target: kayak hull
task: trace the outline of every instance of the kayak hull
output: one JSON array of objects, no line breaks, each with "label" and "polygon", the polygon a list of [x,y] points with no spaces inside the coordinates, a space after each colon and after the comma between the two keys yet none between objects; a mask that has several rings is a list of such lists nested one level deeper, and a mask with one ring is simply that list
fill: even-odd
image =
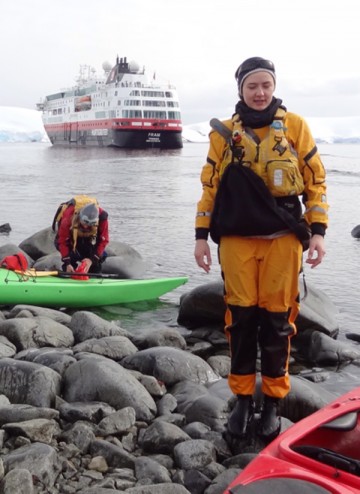
[{"label": "kayak hull", "polygon": [[89,278],[88,280],[79,280],[54,276],[23,276],[8,270],[0,268],[0,305],[12,305],[23,304],[50,307],[91,307],[112,305],[157,299],[166,293],[177,288],[188,281],[187,277],[160,278],[136,280],[128,279]]},{"label": "kayak hull", "polygon": [[324,493],[339,494],[360,494],[360,386],[335,400],[320,410],[298,422],[281,434],[265,448],[258,455],[235,479],[223,494],[262,494],[272,490],[278,494],[288,492],[305,494],[309,493],[320,494]]}]

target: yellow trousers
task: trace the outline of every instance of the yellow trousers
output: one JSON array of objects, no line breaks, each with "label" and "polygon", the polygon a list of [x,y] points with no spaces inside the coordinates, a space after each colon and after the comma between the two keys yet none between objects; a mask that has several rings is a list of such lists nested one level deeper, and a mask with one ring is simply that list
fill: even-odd
[{"label": "yellow trousers", "polygon": [[290,381],[288,373],[288,367],[290,352],[290,339],[296,332],[295,320],[299,312],[299,290],[298,281],[302,259],[302,246],[294,234],[289,234],[275,239],[264,239],[230,236],[221,238],[219,249],[220,261],[225,289],[225,300],[227,307],[225,318],[225,331],[229,341],[231,356],[231,371],[228,378],[229,385],[234,394],[242,394],[249,395],[254,393],[256,381],[256,364],[258,345],[261,353],[262,392],[268,396],[283,398],[290,391]]}]

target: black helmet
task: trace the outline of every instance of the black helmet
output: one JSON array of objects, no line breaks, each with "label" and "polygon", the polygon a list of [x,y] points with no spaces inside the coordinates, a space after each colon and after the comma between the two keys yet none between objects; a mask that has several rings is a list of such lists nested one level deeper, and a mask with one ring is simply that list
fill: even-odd
[{"label": "black helmet", "polygon": [[82,208],[79,212],[79,221],[84,224],[90,226],[95,226],[98,224],[99,216],[99,212],[98,208],[94,203],[90,203]]}]

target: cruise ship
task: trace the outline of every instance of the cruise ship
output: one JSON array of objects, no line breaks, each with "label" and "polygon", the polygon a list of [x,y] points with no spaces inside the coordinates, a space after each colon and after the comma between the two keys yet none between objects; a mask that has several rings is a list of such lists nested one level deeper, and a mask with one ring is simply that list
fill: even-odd
[{"label": "cruise ship", "polygon": [[175,149],[183,147],[181,113],[176,88],[169,83],[158,83],[155,72],[149,77],[144,68],[140,68],[136,62],[117,57],[115,66],[105,62],[102,67],[104,72],[101,77],[97,77],[95,70],[87,65],[80,66],[80,72],[75,86],[47,96],[36,107],[41,111],[43,123],[48,136],[53,145],[80,147],[91,146],[139,149],[153,148],[168,149]]}]

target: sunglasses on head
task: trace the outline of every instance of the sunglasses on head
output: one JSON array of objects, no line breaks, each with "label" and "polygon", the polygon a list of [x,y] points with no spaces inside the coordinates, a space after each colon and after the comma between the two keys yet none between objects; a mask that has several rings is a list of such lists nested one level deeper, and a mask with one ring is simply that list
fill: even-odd
[{"label": "sunglasses on head", "polygon": [[255,59],[251,59],[247,60],[240,65],[237,70],[235,74],[235,77],[237,81],[239,78],[240,73],[245,72],[249,72],[254,70],[259,69],[269,70],[275,72],[275,67],[273,63],[269,60],[262,59],[258,59],[254,58]]}]

